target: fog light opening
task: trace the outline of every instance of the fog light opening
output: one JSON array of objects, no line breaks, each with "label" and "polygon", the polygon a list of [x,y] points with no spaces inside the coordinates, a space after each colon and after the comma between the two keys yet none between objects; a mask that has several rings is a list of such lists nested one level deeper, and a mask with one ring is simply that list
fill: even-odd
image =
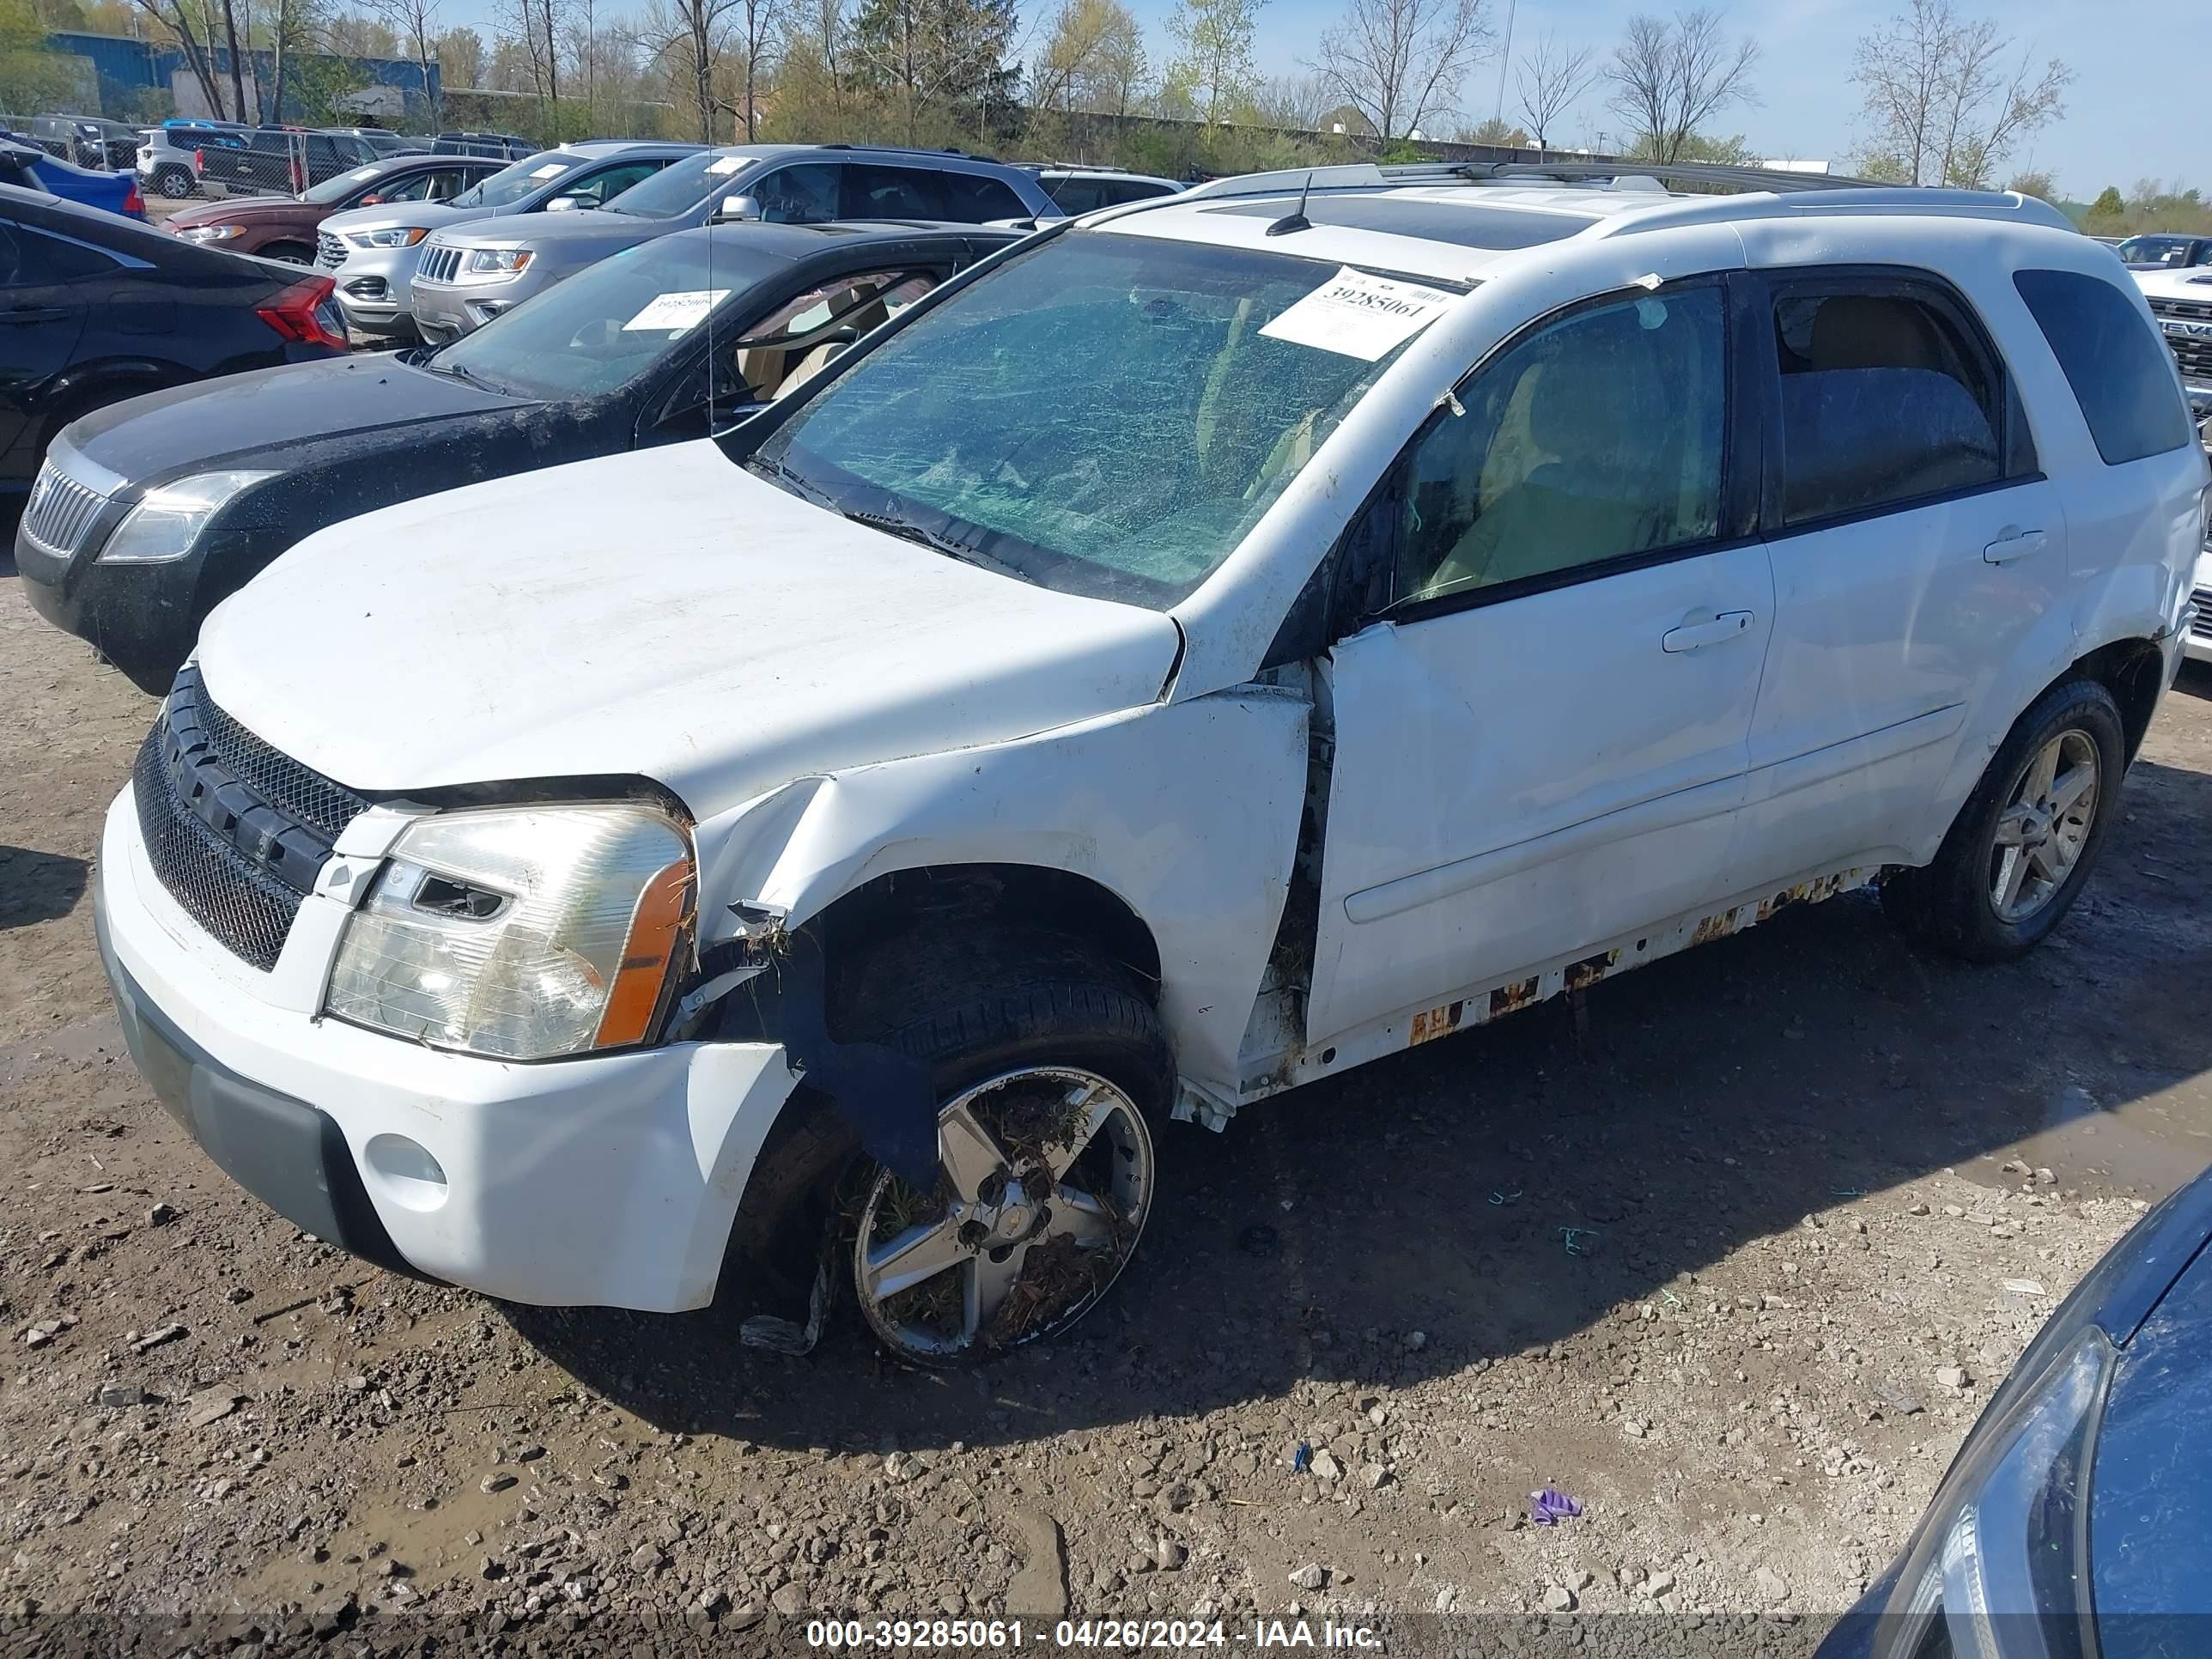
[{"label": "fog light opening", "polygon": [[444,1205],[449,1190],[445,1170],[427,1148],[404,1136],[381,1133],[368,1141],[362,1152],[374,1186],[395,1202],[412,1211],[432,1211]]}]

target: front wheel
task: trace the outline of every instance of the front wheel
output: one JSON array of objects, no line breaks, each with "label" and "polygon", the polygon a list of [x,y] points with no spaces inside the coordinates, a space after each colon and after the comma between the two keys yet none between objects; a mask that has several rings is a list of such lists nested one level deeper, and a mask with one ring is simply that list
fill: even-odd
[{"label": "front wheel", "polygon": [[2125,739],[2120,713],[2108,690],[2094,681],[2072,681],[2048,691],[2021,717],[1998,750],[1929,867],[1893,872],[1881,889],[1885,909],[1905,931],[1926,943],[1969,960],[1996,963],[2021,956],[2054,929],[2077,896],[2101,848],[2125,767]]},{"label": "front wheel", "polygon": [[[867,968],[856,1008],[872,1036],[929,1064],[939,1101],[939,1170],[933,1188],[920,1191],[888,1170],[875,1170],[861,1192],[851,1243],[856,1299],[871,1331],[899,1358],[929,1365],[1019,1346],[1064,1331],[1097,1304],[1130,1261],[1158,1194],[1152,1125],[1171,1104],[1175,1069],[1167,1040],[1146,988],[1126,969],[1071,940],[1036,934],[959,942],[919,939],[889,947]],[[868,1009],[898,1012],[882,1020],[867,1018]]]}]

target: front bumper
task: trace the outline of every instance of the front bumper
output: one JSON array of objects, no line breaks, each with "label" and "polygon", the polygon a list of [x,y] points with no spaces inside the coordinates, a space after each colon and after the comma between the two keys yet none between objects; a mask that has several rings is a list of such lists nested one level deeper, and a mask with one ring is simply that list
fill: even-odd
[{"label": "front bumper", "polygon": [[[264,975],[228,953],[185,914],[152,872],[128,787],[108,811],[94,893],[104,958],[134,1058],[162,1101],[228,1173],[301,1227],[373,1260],[518,1303],[678,1311],[713,1300],[732,1220],[757,1154],[794,1081],[779,1044],[692,1042],[528,1065],[449,1054],[320,1017],[318,1011],[349,907],[320,893],[305,901],[273,970]],[[341,836],[332,860],[380,860],[393,831],[372,811]]]},{"label": "front bumper", "polygon": [[106,564],[95,556],[113,514],[102,514],[83,549],[72,556],[56,556],[21,532],[20,524],[15,543],[15,558],[30,606],[48,622],[90,644],[149,695],[162,696],[194,642],[198,621],[198,591],[204,556],[197,550],[178,559],[149,563]]},{"label": "front bumper", "polygon": [[337,267],[316,267],[335,281],[335,295],[349,329],[360,333],[383,338],[411,338],[415,333],[412,313],[412,279],[419,259],[420,245],[414,248],[352,250]]},{"label": "front bumper", "polygon": [[544,285],[531,269],[496,283],[442,283],[420,281],[411,284],[412,316],[416,330],[426,342],[442,343],[474,330],[497,314],[520,303]]}]

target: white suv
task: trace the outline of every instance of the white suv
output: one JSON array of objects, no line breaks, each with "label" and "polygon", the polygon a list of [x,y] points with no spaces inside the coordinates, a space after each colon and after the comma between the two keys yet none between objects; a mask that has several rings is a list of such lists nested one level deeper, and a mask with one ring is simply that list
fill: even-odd
[{"label": "white suv", "polygon": [[1025,1340],[1079,1316],[1119,1273],[1173,1164],[1169,1116],[1220,1126],[1255,1103],[1869,882],[1916,938],[1978,961],[2016,956],[2052,929],[2088,878],[2135,749],[2178,665],[2208,481],[2172,362],[2118,262],[2036,200],[1914,190],[1672,196],[1650,179],[1528,180],[1358,167],[1231,180],[1036,234],[933,291],[769,410],[723,434],[420,499],[317,532],[214,614],[107,822],[98,879],[103,947],[138,1064],[220,1164],[305,1229],[394,1266],[522,1302],[690,1310],[727,1290],[805,1291],[824,1215],[845,1226],[841,1269],[881,1339],[916,1359]]}]

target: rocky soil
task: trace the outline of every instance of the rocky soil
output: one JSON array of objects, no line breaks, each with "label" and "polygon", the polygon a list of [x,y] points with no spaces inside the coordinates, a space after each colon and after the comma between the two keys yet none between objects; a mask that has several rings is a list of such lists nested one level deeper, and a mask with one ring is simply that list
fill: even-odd
[{"label": "rocky soil", "polygon": [[[9,575],[0,590],[0,1640],[212,1650],[247,1634],[386,1648],[436,1644],[434,1632],[548,1653],[594,1642],[636,1651],[781,1628],[779,1615],[1221,1618],[1232,1644],[1254,1618],[1394,1616],[1405,1635],[1462,1648],[1589,1626],[1719,1650],[1805,1650],[1898,1549],[1980,1406],[2046,1313],[2144,1206],[2212,1158],[2212,683],[2192,676],[2160,714],[2095,884],[2053,945],[2017,966],[1976,970],[1909,953],[1865,896],[1850,896],[1595,988],[1582,1023],[1548,1006],[1249,1111],[1220,1137],[1184,1125],[1161,1143],[1166,1190],[1137,1263],[1098,1314],[1063,1342],[969,1370],[916,1375],[881,1361],[848,1310],[805,1360],[744,1349],[724,1320],[522,1310],[386,1275],[301,1236],[215,1172],[139,1083],[107,1007],[92,945],[87,861],[153,705],[27,613]],[[1549,1486],[1577,1500],[1579,1516],[1535,1525],[1530,1494]]]}]

